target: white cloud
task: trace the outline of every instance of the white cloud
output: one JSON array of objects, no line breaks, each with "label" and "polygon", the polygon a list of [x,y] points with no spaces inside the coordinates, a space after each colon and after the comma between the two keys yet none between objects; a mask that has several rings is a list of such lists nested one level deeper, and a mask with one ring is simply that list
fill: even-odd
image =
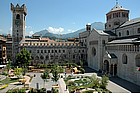
[{"label": "white cloud", "polygon": [[25,26],[26,30],[26,36],[32,36],[34,33],[32,26],[27,26],[29,25]]},{"label": "white cloud", "polygon": [[71,33],[75,32],[75,30],[68,29],[68,32]]},{"label": "white cloud", "polygon": [[52,33],[57,34],[64,32],[64,28],[61,27],[57,28],[50,27],[49,26],[48,31]]},{"label": "white cloud", "polygon": [[30,26],[25,26],[26,29],[32,29],[32,27]]},{"label": "white cloud", "polygon": [[34,31],[28,31],[30,32],[26,32],[26,36],[32,36],[34,33]]},{"label": "white cloud", "polygon": [[34,33],[35,32],[31,31],[29,32],[29,36],[33,35]]}]

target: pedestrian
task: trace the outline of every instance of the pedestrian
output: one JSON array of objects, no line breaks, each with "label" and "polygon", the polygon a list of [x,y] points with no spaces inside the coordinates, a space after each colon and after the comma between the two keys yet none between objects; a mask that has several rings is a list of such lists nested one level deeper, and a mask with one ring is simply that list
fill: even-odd
[{"label": "pedestrian", "polygon": [[66,72],[64,73],[65,75],[66,78]]}]

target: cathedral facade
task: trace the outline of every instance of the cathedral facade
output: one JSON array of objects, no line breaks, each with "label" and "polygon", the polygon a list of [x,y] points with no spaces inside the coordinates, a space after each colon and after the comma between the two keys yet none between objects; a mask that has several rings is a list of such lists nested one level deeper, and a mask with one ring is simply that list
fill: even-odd
[{"label": "cathedral facade", "polygon": [[138,85],[140,85],[140,18],[129,20],[129,10],[126,9],[121,6],[117,3],[106,15],[106,19],[105,30],[103,31],[97,30],[95,29],[84,32],[79,35],[81,43],[82,41],[87,47],[87,56],[88,66],[93,69],[98,70],[96,71],[100,70],[107,73],[111,76],[115,76],[115,75],[121,78],[129,81]]}]

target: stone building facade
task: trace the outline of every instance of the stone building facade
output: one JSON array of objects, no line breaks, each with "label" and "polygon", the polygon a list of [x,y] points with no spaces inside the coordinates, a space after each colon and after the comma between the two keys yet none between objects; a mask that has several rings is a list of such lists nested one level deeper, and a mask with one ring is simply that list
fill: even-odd
[{"label": "stone building facade", "polygon": [[12,61],[15,62],[16,54],[20,51],[18,50],[19,48],[19,42],[23,39],[25,38],[25,27],[26,21],[27,9],[25,5],[24,4],[21,6],[20,7],[18,3],[15,7],[11,2],[12,19],[12,58],[13,56]]},{"label": "stone building facade", "polygon": [[[117,75],[119,77],[134,83],[138,85],[140,85],[140,18],[129,20],[129,10],[126,9],[121,6],[117,3],[106,15],[106,22],[105,29],[104,31],[100,31],[95,29],[91,30],[89,34],[83,39],[86,40],[87,52],[87,56],[88,66],[96,70],[101,70],[113,76]],[[81,41],[83,40],[81,34],[85,35],[85,31],[79,35]]]},{"label": "stone building facade", "polygon": [[58,64],[69,62],[80,63],[80,61],[86,63],[87,57],[86,47],[82,46],[80,46],[79,42],[57,42],[48,38],[39,38],[37,39],[31,38],[26,39],[21,41],[20,44],[20,48],[21,48],[25,47],[31,54],[32,58],[31,63],[32,65],[41,64],[60,63]]},{"label": "stone building facade", "polygon": [[5,38],[6,38],[6,46],[7,58],[8,62],[10,60],[12,60],[12,37],[9,33]]},{"label": "stone building facade", "polygon": [[7,63],[7,59],[6,48],[6,39],[2,36],[0,36],[0,65],[5,65]]}]

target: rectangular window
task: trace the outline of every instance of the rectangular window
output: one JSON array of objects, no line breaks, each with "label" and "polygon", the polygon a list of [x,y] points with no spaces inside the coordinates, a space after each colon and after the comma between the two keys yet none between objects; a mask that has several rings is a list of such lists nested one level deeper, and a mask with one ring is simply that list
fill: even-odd
[{"label": "rectangular window", "polygon": [[39,50],[37,50],[37,53],[39,53]]},{"label": "rectangular window", "polygon": [[65,53],[65,50],[63,50],[63,53]]},{"label": "rectangular window", "polygon": [[137,32],[140,33],[140,28],[138,28]]},{"label": "rectangular window", "polygon": [[43,53],[43,50],[41,50],[41,53]]},{"label": "rectangular window", "polygon": [[44,52],[45,53],[47,53],[45,49]]},{"label": "rectangular window", "polygon": [[50,53],[50,50],[48,50],[48,53]]},{"label": "rectangular window", "polygon": [[52,49],[52,54],[54,52]]}]

